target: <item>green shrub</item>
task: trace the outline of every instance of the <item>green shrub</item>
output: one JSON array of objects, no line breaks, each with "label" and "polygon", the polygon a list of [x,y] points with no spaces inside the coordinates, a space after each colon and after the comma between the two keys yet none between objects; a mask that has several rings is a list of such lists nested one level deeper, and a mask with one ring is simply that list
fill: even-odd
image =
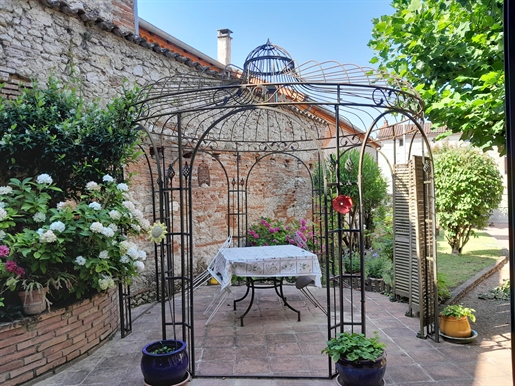
[{"label": "green shrub", "polygon": [[82,192],[89,181],[99,181],[106,173],[120,181],[122,177],[122,166],[133,161],[138,154],[138,144],[141,133],[134,129],[135,108],[131,106],[135,99],[135,91],[124,90],[122,97],[113,99],[104,109],[95,103],[87,103],[72,89],[68,89],[54,79],[50,79],[44,88],[40,88],[38,83],[34,83],[32,88],[25,88],[15,100],[0,99],[0,185],[5,185],[13,178],[23,179],[43,174],[51,175],[55,183],[61,190],[60,195],[56,195],[56,200],[61,201],[70,197],[76,198]]}]

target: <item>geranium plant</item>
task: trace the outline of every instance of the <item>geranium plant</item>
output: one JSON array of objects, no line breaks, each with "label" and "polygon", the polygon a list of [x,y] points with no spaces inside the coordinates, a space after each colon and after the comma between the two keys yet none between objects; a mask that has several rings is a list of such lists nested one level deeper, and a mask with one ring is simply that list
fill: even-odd
[{"label": "geranium plant", "polygon": [[79,298],[88,293],[112,288],[117,280],[127,282],[144,268],[145,253],[127,238],[132,235],[136,236],[149,229],[149,223],[129,196],[129,186],[125,183],[116,182],[110,175],[105,175],[101,182],[89,181],[84,192],[78,199],[55,203],[55,197],[62,197],[62,191],[53,184],[52,176],[41,174],[36,179],[28,178],[21,180],[13,178],[8,185],[0,187],[0,276],[4,288],[11,290],[30,290],[49,287],[60,288],[64,285]]}]

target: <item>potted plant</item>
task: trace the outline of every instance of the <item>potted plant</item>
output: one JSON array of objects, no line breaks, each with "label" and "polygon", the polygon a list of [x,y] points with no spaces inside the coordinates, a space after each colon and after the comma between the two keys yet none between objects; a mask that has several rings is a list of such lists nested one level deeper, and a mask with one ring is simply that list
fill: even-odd
[{"label": "potted plant", "polygon": [[440,313],[440,332],[448,337],[457,338],[468,338],[472,336],[472,331],[469,320],[475,322],[476,318],[474,309],[466,307],[460,304],[461,305],[447,305]]},{"label": "potted plant", "polygon": [[160,386],[183,385],[189,381],[189,375],[187,371],[189,364],[188,356],[186,350],[187,347],[186,342],[175,339],[170,339],[152,342],[143,347],[142,351],[141,368],[144,378],[146,384],[154,386]]},{"label": "potted plant", "polygon": [[386,368],[386,344],[380,341],[377,332],[371,337],[366,337],[364,334],[344,332],[338,334],[327,342],[327,346],[322,351],[322,353],[328,354],[336,364],[336,368],[339,374],[338,381],[341,385],[350,386],[379,386],[383,379]]}]

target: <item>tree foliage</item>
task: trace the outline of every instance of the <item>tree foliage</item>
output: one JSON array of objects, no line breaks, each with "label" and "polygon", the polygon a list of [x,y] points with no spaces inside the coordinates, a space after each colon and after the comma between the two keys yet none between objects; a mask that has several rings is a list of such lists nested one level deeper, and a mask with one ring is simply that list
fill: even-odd
[{"label": "tree foliage", "polygon": [[37,83],[23,90],[20,96],[13,100],[0,99],[0,185],[4,185],[12,178],[21,178],[32,177],[44,173],[50,174],[58,187],[62,189],[64,195],[75,196],[82,191],[88,182],[100,180],[105,173],[121,178],[121,167],[135,159],[140,133],[134,129],[134,120],[135,110],[132,106],[135,96],[135,91],[125,90],[123,96],[113,99],[103,110],[96,103],[87,103],[72,89],[68,89],[54,79],[50,79],[45,88],[40,88]]},{"label": "tree foliage", "polygon": [[439,224],[445,231],[445,236],[454,253],[461,254],[462,250],[465,245],[474,234],[474,229],[481,229],[487,226],[489,218],[501,202],[503,190],[502,178],[494,160],[486,154],[475,148],[467,146],[452,147],[447,145],[436,149],[434,154],[435,184],[435,203]]},{"label": "tree foliage", "polygon": [[503,0],[393,0],[392,6],[396,11],[390,16],[382,16],[373,20],[374,27],[369,45],[378,54],[370,62],[380,64],[380,68],[395,73],[415,86],[426,104],[426,114],[435,127],[447,126],[449,133],[463,133],[461,138],[486,151],[497,145],[501,156],[505,151],[503,35]]}]

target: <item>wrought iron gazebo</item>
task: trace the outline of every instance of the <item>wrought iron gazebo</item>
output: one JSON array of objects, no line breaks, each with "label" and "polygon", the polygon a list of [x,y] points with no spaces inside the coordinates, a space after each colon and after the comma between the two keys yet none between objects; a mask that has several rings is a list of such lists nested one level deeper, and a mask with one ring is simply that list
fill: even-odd
[{"label": "wrought iron gazebo", "polygon": [[[348,286],[343,279],[345,258],[358,258],[363,269],[365,226],[363,209],[362,162],[366,152],[382,158],[380,145],[376,140],[379,130],[390,130],[392,139],[398,136],[397,125],[408,124],[412,126],[409,163],[397,164],[395,159],[387,161],[392,182],[394,223],[396,295],[409,297],[410,312],[421,317],[419,337],[438,339],[435,313],[437,303],[435,230],[431,151],[423,129],[423,102],[415,90],[400,79],[373,69],[333,62],[297,64],[284,49],[268,42],[249,53],[242,69],[230,64],[221,74],[212,70],[181,72],[144,87],[137,102],[139,126],[148,133],[150,145],[149,159],[154,217],[167,226],[167,238],[155,250],[158,287],[162,304],[162,329],[163,339],[173,331],[189,344],[191,374],[195,375],[194,293],[190,289],[202,247],[209,244],[208,240],[222,240],[231,234],[236,245],[246,246],[250,224],[264,213],[278,213],[286,218],[305,214],[312,220],[316,251],[323,267],[328,338],[347,330],[362,332],[366,331],[365,276],[359,276],[350,306],[341,301]],[[331,203],[335,197],[346,194],[350,186],[358,186],[356,218],[335,212]],[[354,165],[349,156],[352,149],[359,150],[359,163]],[[412,154],[413,143],[421,142],[422,154]],[[358,168],[357,181],[347,178],[353,168]],[[335,169],[335,179],[328,178],[327,164]],[[332,363],[328,361],[328,377],[335,375]],[[346,171],[340,171],[340,158],[344,160]],[[211,214],[198,219],[199,210]],[[346,257],[344,250],[357,252]],[[210,211],[206,205],[214,205]]]}]

